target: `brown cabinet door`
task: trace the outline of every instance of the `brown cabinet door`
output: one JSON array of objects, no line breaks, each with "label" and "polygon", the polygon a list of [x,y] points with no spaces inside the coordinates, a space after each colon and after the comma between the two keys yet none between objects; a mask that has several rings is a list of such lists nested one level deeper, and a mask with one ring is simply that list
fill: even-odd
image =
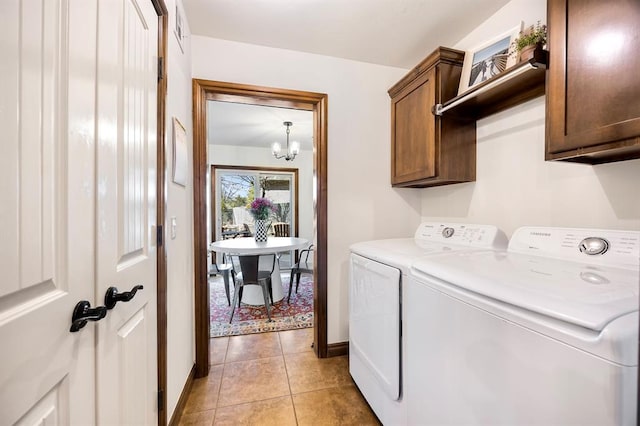
[{"label": "brown cabinet door", "polygon": [[424,78],[409,86],[392,100],[392,184],[399,184],[433,177],[437,175],[436,160],[436,139],[435,118],[431,112],[431,108],[435,103],[435,70],[425,73]]},{"label": "brown cabinet door", "polygon": [[[548,0],[549,43],[550,59],[547,87],[547,159],[560,159],[597,151],[616,150],[627,152],[618,159],[638,157],[630,147],[639,144],[640,128],[640,1],[636,0]],[[595,161],[581,160],[576,161],[599,162],[595,157]]]}]

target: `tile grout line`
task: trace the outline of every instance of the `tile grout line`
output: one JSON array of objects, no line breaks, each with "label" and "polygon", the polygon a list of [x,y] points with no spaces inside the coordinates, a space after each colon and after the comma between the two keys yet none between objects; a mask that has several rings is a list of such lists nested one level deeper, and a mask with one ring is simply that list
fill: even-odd
[{"label": "tile grout line", "polygon": [[278,334],[278,339],[280,344],[281,352],[282,357],[286,375],[288,388],[289,388],[289,395],[291,402],[292,407],[294,414],[294,418],[297,426],[299,424],[297,416],[297,413],[294,401],[293,400],[293,393],[291,387],[289,375],[285,356],[281,338],[280,333],[279,331]]},{"label": "tile grout line", "polygon": [[222,365],[222,369],[220,377],[220,381],[217,392],[215,405],[214,414],[211,425],[212,426],[214,425],[218,414],[219,414],[219,404],[220,396],[222,388],[222,384],[226,367],[226,351],[225,353],[225,361]]},{"label": "tile grout line", "polygon": [[219,414],[219,408],[220,397],[222,389],[222,385],[225,372],[227,363],[227,357],[229,349],[230,343],[230,337],[226,337],[226,348],[224,354],[224,358],[222,364],[222,369],[220,377],[220,381],[217,392],[215,407],[214,415],[212,420],[211,425],[212,426],[214,425],[218,414]]}]

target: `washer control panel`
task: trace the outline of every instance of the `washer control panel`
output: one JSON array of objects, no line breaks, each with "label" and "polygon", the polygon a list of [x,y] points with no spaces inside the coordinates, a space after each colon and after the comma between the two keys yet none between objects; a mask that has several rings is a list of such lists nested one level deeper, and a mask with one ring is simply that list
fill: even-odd
[{"label": "washer control panel", "polygon": [[418,228],[414,236],[416,240],[424,241],[439,242],[477,247],[482,247],[500,249],[506,248],[507,240],[505,234],[496,227],[491,225],[483,225],[433,222],[423,222]]},{"label": "washer control panel", "polygon": [[638,268],[640,261],[640,232],[636,231],[602,230],[594,229],[562,228],[523,227],[516,230],[509,243],[508,251],[570,260],[587,263],[602,264],[613,266],[627,266]]}]

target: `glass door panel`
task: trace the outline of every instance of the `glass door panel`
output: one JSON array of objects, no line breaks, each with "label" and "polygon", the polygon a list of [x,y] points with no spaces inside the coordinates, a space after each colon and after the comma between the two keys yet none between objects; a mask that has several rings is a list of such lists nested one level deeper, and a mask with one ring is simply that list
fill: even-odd
[{"label": "glass door panel", "polygon": [[216,240],[223,239],[234,238],[242,236],[249,236],[249,232],[253,225],[253,218],[247,209],[247,205],[254,199],[255,188],[257,180],[257,176],[253,173],[224,171],[219,173],[216,177],[217,196],[216,203]]},{"label": "glass door panel", "polygon": [[[273,202],[276,208],[274,213],[270,219],[272,223],[269,234],[274,236],[295,236],[296,220],[295,210],[297,201],[295,197],[296,191],[295,185],[296,181],[294,172],[280,172],[275,170],[229,169],[220,168],[215,170],[215,240],[252,236],[254,231],[254,220],[249,211],[250,204],[257,197],[266,198]],[[285,252],[280,254],[280,269],[290,268],[293,257],[293,252]]]}]

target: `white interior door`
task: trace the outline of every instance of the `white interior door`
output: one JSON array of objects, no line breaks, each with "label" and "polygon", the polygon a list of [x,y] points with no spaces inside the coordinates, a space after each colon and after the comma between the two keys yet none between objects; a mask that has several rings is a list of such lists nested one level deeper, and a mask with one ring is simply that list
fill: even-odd
[{"label": "white interior door", "polygon": [[62,0],[2,0],[0,4],[0,37],[3,57],[0,69],[0,127],[2,131],[2,154],[0,158],[0,355],[0,424],[91,424],[95,422],[95,324],[91,323],[77,333],[70,333],[71,315],[75,303],[84,298],[94,306],[102,301],[94,296],[94,227],[95,149],[94,140],[95,4]]},{"label": "white interior door", "polygon": [[[0,69],[0,125],[4,132],[0,164],[0,312],[0,425],[21,424],[156,424],[157,357],[156,340],[156,256],[155,241],[157,16],[149,0],[82,0],[2,0],[0,6],[3,63]],[[78,301],[87,300],[94,308],[103,304],[107,288],[114,285],[122,292],[138,284],[145,286],[129,303],[118,303],[101,322],[89,323],[77,332],[70,332],[72,312]]]},{"label": "white interior door", "polygon": [[99,323],[97,349],[98,422],[102,424],[157,424],[156,266],[156,128],[157,52],[157,14],[149,0],[99,1],[98,68],[98,153],[97,174],[98,178],[97,207],[97,292],[102,295],[112,286],[122,293],[130,291],[137,285],[143,286],[130,301],[117,303],[106,318]]}]

